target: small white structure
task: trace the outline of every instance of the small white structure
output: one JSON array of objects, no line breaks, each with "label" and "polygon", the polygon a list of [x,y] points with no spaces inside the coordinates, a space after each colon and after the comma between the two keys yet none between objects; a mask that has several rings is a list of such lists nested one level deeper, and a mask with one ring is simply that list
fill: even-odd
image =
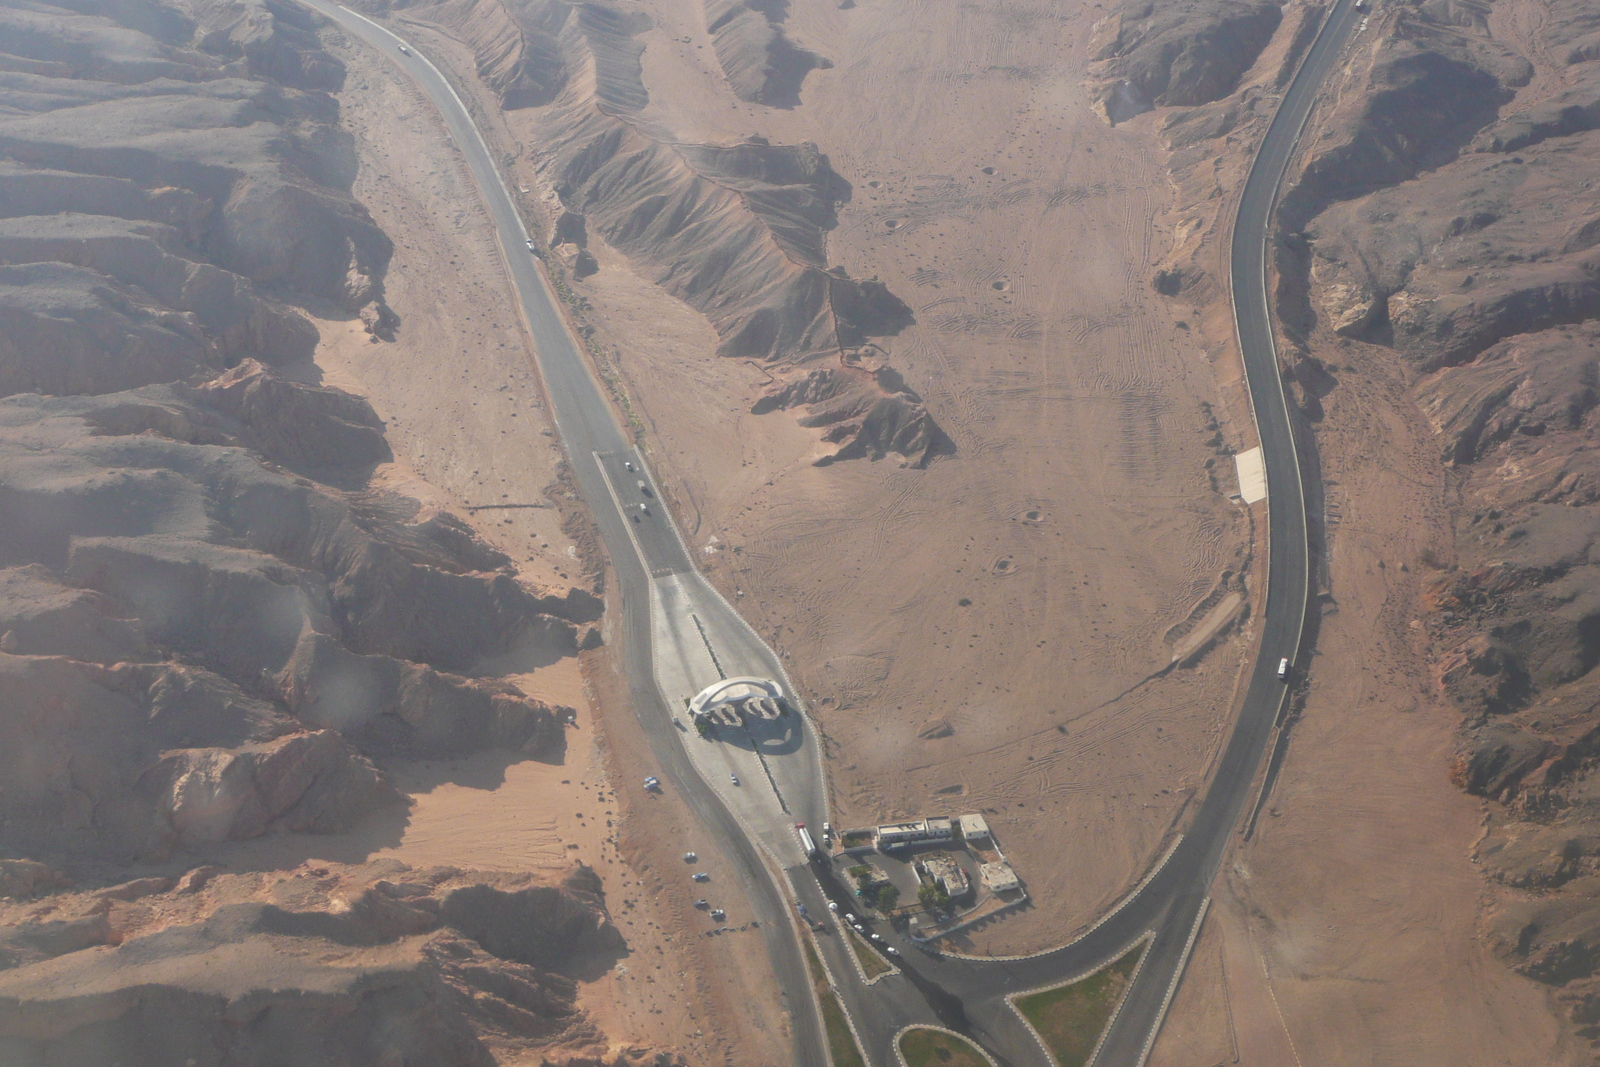
[{"label": "small white structure", "polygon": [[958,820],[961,833],[963,838],[968,841],[984,840],[990,838],[990,832],[986,822],[982,815],[974,813],[961,815]]},{"label": "small white structure", "polygon": [[983,863],[980,868],[981,877],[984,885],[993,892],[1002,892],[1019,889],[1020,881],[1008,863],[1000,861],[996,862]]},{"label": "small white structure", "polygon": [[951,819],[947,817],[931,817],[925,820],[926,828],[926,836],[928,840],[950,840],[953,836],[953,824]]}]

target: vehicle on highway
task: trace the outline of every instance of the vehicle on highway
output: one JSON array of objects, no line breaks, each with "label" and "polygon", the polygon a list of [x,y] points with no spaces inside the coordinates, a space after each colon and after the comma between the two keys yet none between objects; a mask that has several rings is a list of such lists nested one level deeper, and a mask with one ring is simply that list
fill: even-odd
[{"label": "vehicle on highway", "polygon": [[829,901],[828,907],[831,912],[837,913],[839,909],[837,901]]},{"label": "vehicle on highway", "polygon": [[885,945],[885,951],[892,956],[898,956],[899,954],[898,950],[891,946]]},{"label": "vehicle on highway", "polygon": [[692,876],[692,878],[695,882],[702,883],[709,881],[709,874],[702,872],[695,872]]},{"label": "vehicle on highway", "polygon": [[531,239],[526,242],[526,246],[528,251],[532,252],[536,251],[534,242]]},{"label": "vehicle on highway", "polygon": [[833,832],[830,822],[825,821],[822,826],[822,838],[824,847],[831,843]]},{"label": "vehicle on highway", "polygon": [[399,52],[404,55],[410,55],[411,53],[408,47],[404,45],[400,45],[398,48]]},{"label": "vehicle on highway", "polygon": [[735,786],[739,786],[740,782],[739,777],[735,774],[730,774],[731,783]]},{"label": "vehicle on highway", "polygon": [[645,481],[641,479],[636,482],[638,490],[642,493],[647,496],[651,495],[650,490]]},{"label": "vehicle on highway", "polygon": [[625,461],[624,465],[626,470],[632,472],[636,469],[631,461]]},{"label": "vehicle on highway", "polygon": [[808,831],[804,822],[797,822],[796,829],[804,854],[809,858],[817,851],[816,847]]},{"label": "vehicle on highway", "polygon": [[867,936],[874,942],[880,944],[884,944],[884,938],[876,933],[872,933]]},{"label": "vehicle on highway", "polygon": [[1290,662],[1288,658],[1282,658],[1277,669],[1277,677],[1281,680],[1287,680],[1290,670]]},{"label": "vehicle on highway", "polygon": [[637,506],[641,515],[649,515],[651,514],[650,510],[646,504],[641,503]]}]

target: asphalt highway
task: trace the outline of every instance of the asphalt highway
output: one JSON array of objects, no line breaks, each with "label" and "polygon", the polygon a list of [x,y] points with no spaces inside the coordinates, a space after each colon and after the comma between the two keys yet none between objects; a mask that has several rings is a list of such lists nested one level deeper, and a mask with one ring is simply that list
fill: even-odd
[{"label": "asphalt highway", "polygon": [[[1184,838],[1151,877],[1086,935],[1071,944],[1021,960],[986,960],[930,955],[882,929],[899,949],[902,972],[866,987],[850,969],[848,947],[836,929],[816,939],[871,1064],[895,1065],[894,1036],[904,1025],[938,1022],[969,1033],[1004,1067],[1049,1067],[1050,1060],[1006,1000],[1008,995],[1061,982],[1105,963],[1148,934],[1151,938],[1135,980],[1094,1061],[1097,1067],[1140,1067],[1166,1010],[1219,868],[1290,690],[1276,676],[1280,659],[1297,663],[1309,594],[1307,519],[1293,422],[1279,372],[1265,287],[1265,261],[1278,187],[1313,102],[1359,17],[1352,0],[1338,0],[1281,102],[1250,171],[1236,217],[1230,262],[1237,329],[1262,446],[1269,493],[1267,593],[1259,649],[1242,708],[1205,796]],[[737,868],[757,918],[792,1022],[792,1062],[801,1067],[828,1067],[828,1057],[803,955],[791,925],[797,900],[814,916],[827,915],[824,892],[806,866],[787,866],[781,880],[772,875],[749,828],[698,772],[657,683],[652,649],[651,582],[668,577],[689,590],[697,613],[744,666],[726,673],[784,678],[779,659],[699,575],[638,453],[631,447],[568,330],[537,260],[528,252],[522,219],[469,112],[442,73],[384,26],[325,0],[300,0],[397,61],[434,102],[465,157],[495,228],[535,344],[538,365],[576,482],[608,548],[620,591],[621,619],[615,629],[633,704],[662,769]],[[772,781],[784,795],[784,815],[821,825],[827,800],[814,736],[802,717],[804,742]]]}]

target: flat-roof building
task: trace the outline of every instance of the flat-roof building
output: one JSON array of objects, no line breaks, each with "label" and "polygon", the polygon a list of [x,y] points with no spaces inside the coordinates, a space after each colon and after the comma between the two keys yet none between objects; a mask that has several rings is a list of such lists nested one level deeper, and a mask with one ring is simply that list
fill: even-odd
[{"label": "flat-roof building", "polygon": [[974,813],[961,815],[958,821],[962,836],[965,840],[978,840],[990,838],[990,832],[986,822],[982,815]]},{"label": "flat-roof building", "polygon": [[1008,863],[1004,862],[990,862],[981,864],[980,873],[984,885],[994,892],[1003,892],[1020,888],[1020,881]]},{"label": "flat-roof building", "polygon": [[952,819],[945,817],[931,817],[926,820],[926,837],[931,840],[950,840],[953,836],[953,828]]},{"label": "flat-roof building", "polygon": [[912,821],[878,826],[876,833],[878,848],[892,847],[928,839],[927,820]]}]

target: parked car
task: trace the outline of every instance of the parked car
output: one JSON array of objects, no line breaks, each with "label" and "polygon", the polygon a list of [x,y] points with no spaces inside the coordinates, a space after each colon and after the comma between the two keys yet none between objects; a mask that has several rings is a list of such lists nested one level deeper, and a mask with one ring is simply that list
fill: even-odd
[{"label": "parked car", "polygon": [[684,852],[683,858],[685,862],[695,862],[697,859],[697,853],[693,851]]},{"label": "parked car", "polygon": [[709,881],[709,875],[704,872],[696,872],[691,876],[695,882],[702,883]]},{"label": "parked car", "polygon": [[731,783],[735,786],[739,786],[740,782],[739,777],[735,774],[730,774]]},{"label": "parked car", "polygon": [[721,909],[715,909],[710,912],[710,917],[717,922],[721,922],[725,920],[726,916],[725,911]]},{"label": "parked car", "polygon": [[695,901],[694,906],[699,909],[704,909],[709,907],[708,901],[703,898]]}]

